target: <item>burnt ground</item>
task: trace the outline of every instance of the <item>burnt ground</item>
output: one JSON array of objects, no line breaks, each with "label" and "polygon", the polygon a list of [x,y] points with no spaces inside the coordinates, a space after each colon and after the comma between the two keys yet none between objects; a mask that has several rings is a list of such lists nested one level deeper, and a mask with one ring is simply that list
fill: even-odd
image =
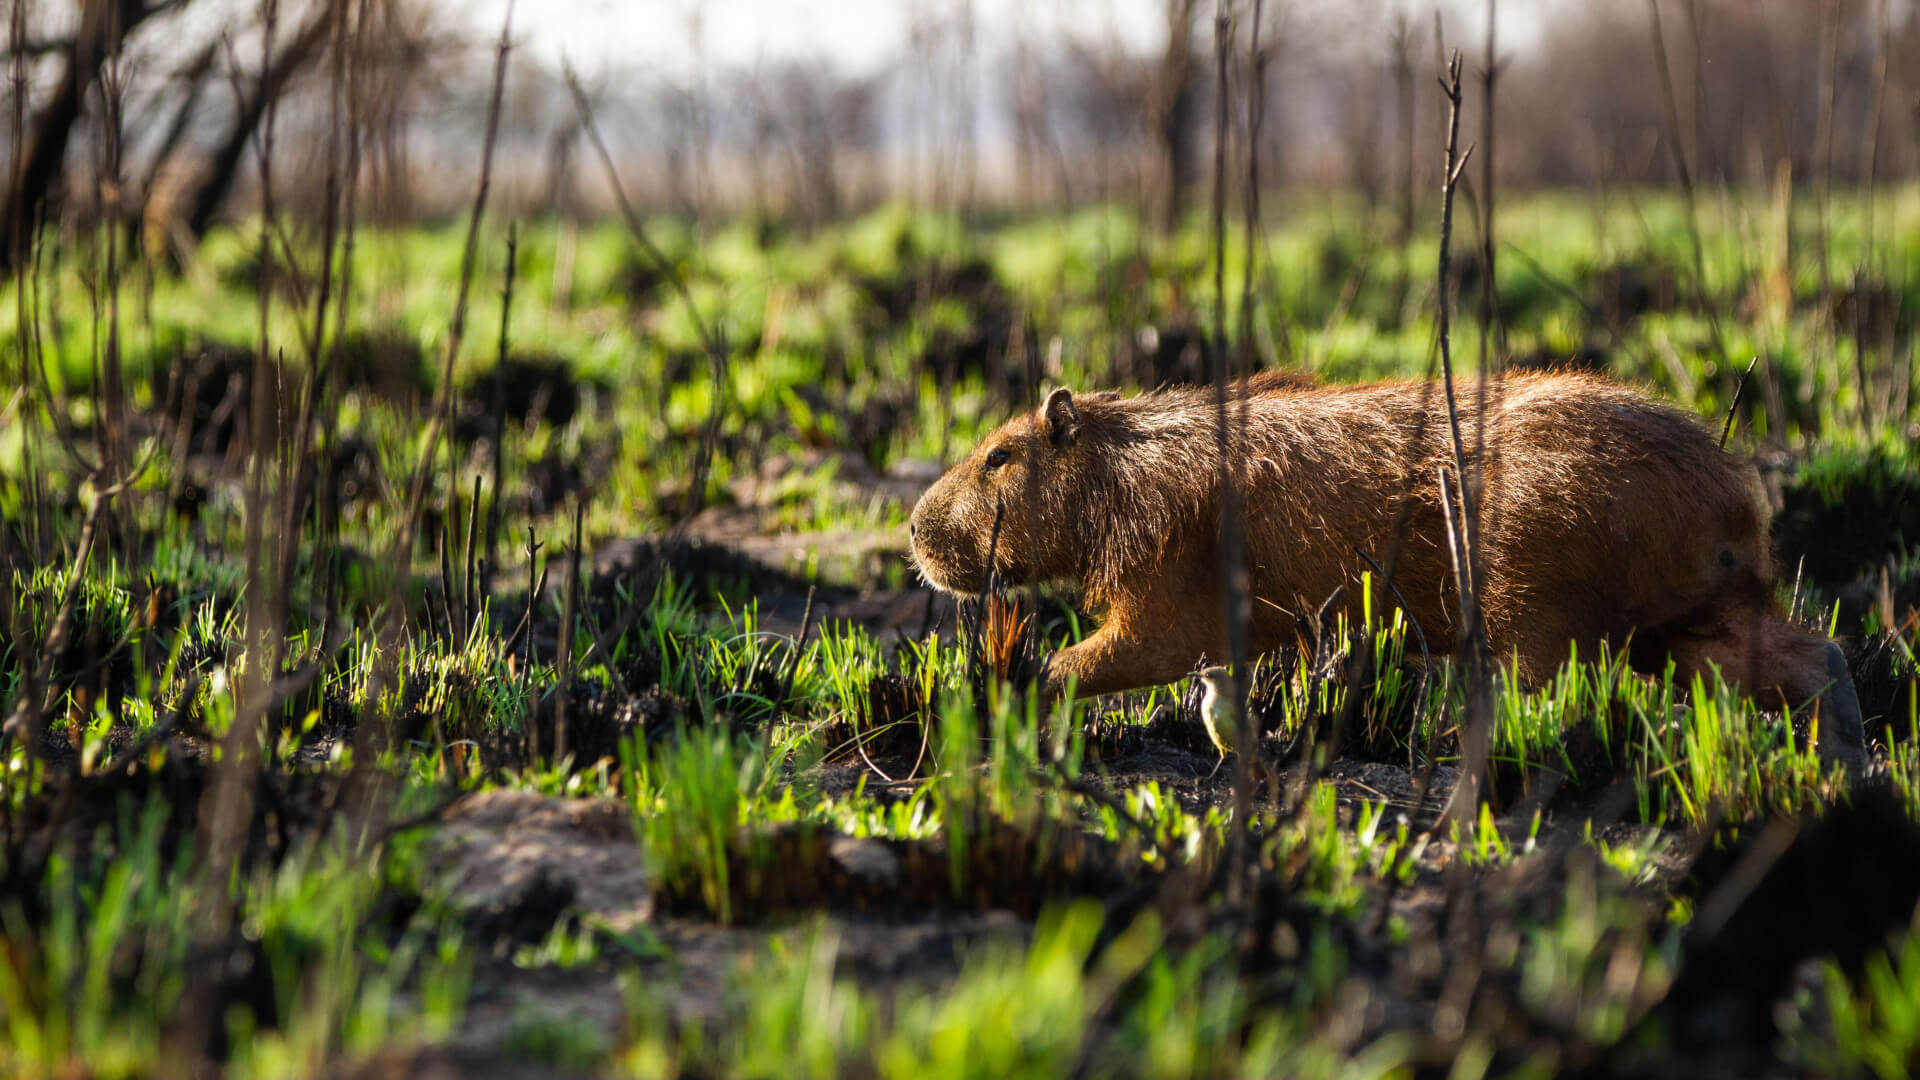
[{"label": "burnt ground", "polygon": [[[857,839],[821,830],[775,833],[775,873],[740,864],[727,923],[696,897],[663,886],[641,857],[627,805],[496,790],[454,802],[422,826],[433,891],[458,911],[476,956],[473,999],[457,1035],[441,1048],[391,1051],[361,1065],[359,1076],[584,1075],[625,1033],[624,987],[636,976],[674,1028],[720,1029],[732,1018],[734,983],[774,937],[801,937],[823,924],[838,941],[834,971],[884,995],[947,984],[981,942],[1028,940],[1041,905],[1083,895],[1103,902],[1115,927],[1149,908],[1161,914],[1172,949],[1224,928],[1237,934],[1237,961],[1255,992],[1282,998],[1300,989],[1303,942],[1327,926],[1348,958],[1339,1000],[1317,1021],[1339,1047],[1355,1050],[1388,1033],[1414,1033],[1417,1061],[1435,1071],[1458,1054],[1460,1032],[1496,1032],[1495,1065],[1514,1067],[1543,1052],[1569,1072],[1593,1075],[1791,1076],[1774,1057],[1777,1006],[1793,994],[1807,960],[1830,954],[1851,970],[1910,917],[1920,890],[1920,831],[1900,808],[1871,793],[1820,820],[1698,835],[1633,823],[1622,790],[1603,785],[1559,793],[1498,786],[1501,829],[1520,857],[1492,870],[1440,837],[1408,856],[1409,878],[1395,887],[1363,875],[1364,894],[1331,917],[1297,867],[1268,867],[1252,897],[1222,903],[1217,867],[1161,874],[1110,842],[987,828],[962,894],[952,892],[949,855],[940,843]],[[957,628],[953,604],[899,580],[905,546],[898,530],[785,533],[765,495],[787,471],[820,469],[825,454],[769,464],[673,536],[604,543],[595,548],[583,597],[591,620],[610,628],[632,613],[613,602],[614,584],[647,584],[667,568],[700,591],[756,600],[760,629],[783,639],[835,621],[859,626],[889,644]],[[1867,609],[1912,606],[1911,582],[1894,574],[1897,553],[1919,533],[1908,488],[1842,488],[1837,500],[1787,485],[1778,533],[1784,555],[1806,554],[1809,581],[1839,598],[1866,711],[1889,718],[1906,687],[1858,630]],[[1607,900],[1639,913],[1595,950],[1600,978],[1620,978],[1614,956],[1641,956],[1649,943],[1678,936],[1683,964],[1672,986],[1633,986],[1635,1033],[1604,1047],[1572,1029],[1568,1004],[1529,998],[1510,944],[1581,904]],[[1218,768],[1187,703],[1138,723],[1095,732],[1086,787],[1097,795],[1155,784],[1191,812],[1232,803],[1232,768]],[[1453,788],[1449,768],[1425,776],[1382,748],[1352,746],[1326,770],[1347,825],[1364,804],[1386,803],[1388,825],[1431,826]],[[661,738],[692,715],[691,704],[662,694],[642,655],[614,691],[580,688],[573,700],[571,743],[581,761],[609,758],[634,727]],[[299,770],[263,776],[257,799],[277,811],[248,843],[247,858],[271,862],[350,799],[340,789],[377,780]],[[76,802],[104,806],[157,791],[178,812],[170,827],[184,835],[206,786],[206,740],[189,723],[165,736],[178,750],[160,772],[106,771]],[[917,787],[914,748],[901,745],[868,761],[836,754],[810,779],[825,790],[907,800]],[[209,353],[206,380],[179,395],[214,434],[200,452],[225,457],[251,434],[227,421],[241,365]],[[853,497],[881,496],[908,506],[931,477],[925,465],[880,472],[852,454],[834,460],[836,480]],[[514,957],[559,927],[576,927],[598,942],[598,957],[574,966],[522,966]],[[234,940],[219,993],[237,1000],[270,991],[263,961]],[[1589,833],[1612,844],[1656,850],[1649,872],[1629,882],[1580,842]],[[367,460],[346,447],[324,489],[344,501],[369,482]],[[343,717],[320,728],[299,765],[323,760],[329,741],[353,736]],[[558,649],[551,620],[529,619],[528,637],[542,654]],[[1638,1033],[1660,1031],[1671,1045],[1660,1057],[1640,1057]],[[1286,798],[1305,770],[1289,763],[1265,799]],[[1690,901],[1698,917],[1682,930],[1666,920],[1675,901]],[[546,408],[581,407],[556,388],[529,394]],[[533,718],[545,746],[554,738],[551,710]],[[552,502],[564,500],[578,474],[562,470]],[[548,368],[530,360],[521,374],[536,384]],[[1839,555],[1821,536],[1850,537]],[[9,896],[31,891],[17,881],[0,883]],[[513,748],[482,749],[511,764]]]},{"label": "burnt ground", "polygon": [[[1795,1076],[1773,1057],[1776,1006],[1791,995],[1806,960],[1834,955],[1849,971],[1907,921],[1920,888],[1920,833],[1895,801],[1868,797],[1815,823],[1783,822],[1728,843],[1615,822],[1593,830],[1612,844],[1646,843],[1660,853],[1641,881],[1625,881],[1578,839],[1602,804],[1570,808],[1537,834],[1529,851],[1498,870],[1472,866],[1452,844],[1436,840],[1411,860],[1412,878],[1398,889],[1371,883],[1353,914],[1329,917],[1279,868],[1248,904],[1226,905],[1201,881],[1095,864],[1084,880],[1047,881],[1045,900],[1093,895],[1122,927],[1133,912],[1156,910],[1169,928],[1167,947],[1179,950],[1209,931],[1238,928],[1239,962],[1258,993],[1286,995],[1301,977],[1302,942],[1329,927],[1346,953],[1347,972],[1333,1014],[1321,1019],[1336,1044],[1354,1050],[1388,1033],[1416,1033],[1423,1069],[1442,1069],[1460,1047],[1446,1033],[1469,1030],[1497,1032],[1496,1065],[1515,1066],[1542,1053],[1572,1075]],[[458,1038],[435,1053],[473,1062],[501,1052],[501,1033],[558,1023],[609,1046],[622,1029],[619,971],[635,972],[672,1025],[712,1031],[729,1021],[734,988],[776,936],[800,948],[819,930],[835,939],[834,973],[882,996],[943,986],[984,941],[1025,942],[1033,932],[1034,883],[1018,872],[982,878],[961,897],[947,891],[945,854],[937,845],[820,835],[781,854],[778,883],[728,925],[660,897],[638,859],[623,803],[492,792],[450,808],[432,844],[444,880],[487,884],[454,890],[474,926],[508,944],[537,941],[562,917],[600,928],[601,957],[574,970],[516,968],[498,948],[479,964],[474,1001]],[[1633,1034],[1609,1048],[1570,1032],[1567,1003],[1529,999],[1512,956],[1515,942],[1582,906],[1619,902],[1639,914],[1601,942],[1593,962],[1610,979],[1639,977],[1618,962],[1675,933],[1660,914],[1674,898],[1691,898],[1701,917],[1679,936],[1685,963],[1672,986],[1636,986],[1636,1029],[1671,1037],[1672,1049],[1650,1057]],[[1199,805],[1228,799],[1226,773],[1208,779],[1209,761],[1160,747],[1112,764],[1106,781],[1119,788],[1155,779]],[[1329,773],[1344,809],[1384,798],[1416,819],[1438,812],[1451,778],[1438,777],[1423,811],[1413,800],[1419,780],[1398,766],[1341,761]],[[1502,824],[1522,844],[1527,822],[1510,818]],[[1892,878],[1871,868],[1879,858],[1896,861]]]},{"label": "burnt ground", "polygon": [[[1519,855],[1498,869],[1480,865],[1440,834],[1408,859],[1409,877],[1397,887],[1363,875],[1364,896],[1331,918],[1287,867],[1271,867],[1251,900],[1222,904],[1217,879],[1152,872],[1114,847],[1081,838],[1064,850],[1035,849],[1032,836],[989,835],[968,890],[953,894],[941,844],[857,839],[825,831],[776,833],[772,872],[738,863],[731,922],[721,923],[699,898],[660,888],[638,856],[625,804],[496,792],[467,799],[447,811],[431,842],[440,878],[482,936],[501,942],[478,972],[475,999],[459,1038],[394,1075],[431,1075],[435,1066],[472,1074],[514,1032],[564,1020],[587,1045],[612,1045],[621,1033],[620,970],[655,988],[669,1024],[711,1031],[728,1020],[735,982],[776,936],[800,942],[821,928],[837,941],[834,972],[884,996],[947,984],[984,940],[1027,941],[1040,904],[1090,895],[1122,926],[1131,911],[1158,910],[1177,949],[1213,929],[1237,930],[1242,970],[1264,994],[1294,993],[1305,936],[1329,926],[1347,956],[1347,979],[1321,1029],[1350,1051],[1390,1033],[1413,1033],[1420,1071],[1442,1069],[1458,1053],[1460,1031],[1495,1032],[1495,1068],[1546,1059],[1571,1075],[1797,1076],[1777,1055],[1779,1007],[1801,987],[1807,961],[1832,956],[1849,972],[1906,924],[1920,893],[1920,831],[1893,798],[1868,787],[1853,804],[1817,820],[1698,833],[1634,823],[1625,786],[1599,783],[1564,791],[1496,780],[1500,829]],[[845,621],[892,640],[954,625],[951,606],[916,588],[857,587],[860,569],[901,557],[899,538],[885,534],[782,535],[746,498],[696,517],[676,544],[644,539],[601,546],[592,564],[601,581],[661,566],[756,598],[763,630],[796,637],[807,623]],[[1641,977],[1621,963],[1659,941],[1679,941],[1680,977],[1631,987],[1632,1023],[1626,1036],[1605,1046],[1575,1030],[1572,1004],[1528,996],[1515,943],[1586,904],[1617,903],[1636,913],[1595,947],[1591,982]],[[1092,737],[1087,788],[1121,793],[1152,782],[1191,812],[1232,804],[1232,778],[1200,736],[1189,703],[1111,737]],[[1452,790],[1454,771],[1442,765],[1427,776],[1361,745],[1326,768],[1345,824],[1366,804],[1386,803],[1389,826],[1432,827]],[[863,789],[884,802],[913,796],[917,758],[909,744],[861,758],[831,757],[810,780],[828,794]],[[518,968],[506,959],[512,946],[540,940],[560,920],[579,920],[601,936],[601,957],[573,970]],[[1638,880],[1628,880],[1599,858],[1585,836],[1654,853]],[[839,556],[837,584],[800,573],[821,548]],[[1261,797],[1287,799],[1306,771],[1293,763]],[[1871,648],[1853,649],[1864,698],[1876,687]],[[1697,917],[1685,927],[1668,921],[1675,902],[1691,903]],[[910,478],[870,478],[910,498]],[[1281,763],[1289,749],[1269,739],[1266,755]],[[1668,1048],[1655,1055],[1643,1049],[1656,1032]],[[1073,865],[1036,875],[1016,867]]]}]

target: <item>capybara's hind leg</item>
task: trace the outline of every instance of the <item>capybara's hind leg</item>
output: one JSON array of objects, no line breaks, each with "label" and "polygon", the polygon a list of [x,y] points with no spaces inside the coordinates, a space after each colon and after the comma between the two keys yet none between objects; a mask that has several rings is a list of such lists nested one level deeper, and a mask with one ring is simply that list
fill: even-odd
[{"label": "capybara's hind leg", "polygon": [[1713,627],[1670,636],[1677,679],[1689,681],[1694,674],[1707,675],[1709,662],[1719,668],[1724,678],[1763,705],[1794,709],[1814,705],[1819,719],[1819,748],[1823,755],[1854,770],[1865,764],[1865,737],[1861,711],[1842,651],[1832,640],[1797,628],[1769,611],[1738,608]]}]

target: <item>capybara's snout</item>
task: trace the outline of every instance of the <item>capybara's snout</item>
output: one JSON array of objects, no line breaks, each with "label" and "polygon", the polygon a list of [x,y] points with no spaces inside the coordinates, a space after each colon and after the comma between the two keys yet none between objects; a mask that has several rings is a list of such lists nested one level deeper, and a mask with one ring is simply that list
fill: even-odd
[{"label": "capybara's snout", "polygon": [[909,546],[912,562],[923,578],[935,588],[950,592],[971,593],[979,591],[985,578],[985,557],[978,552],[964,521],[962,511],[944,479],[924,494],[916,504],[909,519]]}]

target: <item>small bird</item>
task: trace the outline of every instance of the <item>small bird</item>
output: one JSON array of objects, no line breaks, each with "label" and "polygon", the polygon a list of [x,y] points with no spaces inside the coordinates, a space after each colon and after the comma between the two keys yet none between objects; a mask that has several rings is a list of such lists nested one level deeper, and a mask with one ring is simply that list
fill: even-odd
[{"label": "small bird", "polygon": [[[1239,719],[1236,708],[1237,685],[1228,669],[1222,666],[1210,666],[1196,673],[1204,687],[1201,712],[1202,721],[1210,740],[1222,756],[1213,771],[1218,772],[1227,755],[1236,751],[1234,739]],[[1273,785],[1277,779],[1259,751],[1256,746],[1245,755],[1253,775],[1264,784]]]},{"label": "small bird", "polygon": [[1222,666],[1210,666],[1197,673],[1204,687],[1204,694],[1200,709],[1202,721],[1210,740],[1223,758],[1235,750],[1233,738],[1237,723],[1235,696],[1238,689],[1228,669]]}]

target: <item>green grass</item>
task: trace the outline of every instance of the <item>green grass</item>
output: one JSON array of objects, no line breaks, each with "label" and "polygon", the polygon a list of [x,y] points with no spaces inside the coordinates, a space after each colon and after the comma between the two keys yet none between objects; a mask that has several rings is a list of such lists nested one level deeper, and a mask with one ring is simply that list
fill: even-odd
[{"label": "green grass", "polygon": [[[1440,886],[1449,866],[1496,876],[1571,835],[1583,861],[1481,943],[1517,1008],[1585,1046],[1614,1045],[1674,973],[1695,900],[1660,869],[1675,838],[1706,826],[1733,844],[1770,816],[1821,812],[1846,800],[1844,785],[1785,723],[1709,678],[1688,686],[1630,672],[1620,656],[1576,657],[1545,687],[1501,685],[1492,726],[1493,803],[1438,831],[1353,783],[1321,782],[1237,822],[1223,787],[1108,768],[1102,747],[1187,718],[1185,683],[1062,716],[996,682],[977,695],[967,652],[947,633],[904,643],[829,621],[796,643],[773,632],[755,583],[673,573],[583,584],[568,656],[558,653],[571,495],[534,511],[548,460],[580,469],[587,543],[660,532],[677,521],[708,417],[721,413],[706,502],[749,517],[758,533],[900,535],[908,507],[867,485],[866,475],[952,460],[1024,402],[972,369],[947,384],[937,359],[972,333],[1017,329],[1051,382],[1099,386],[1142,329],[1210,321],[1209,248],[1198,226],[1163,239],[1111,206],[979,226],[895,207],[763,245],[749,222],[720,225],[703,243],[677,222],[652,223],[694,299],[660,285],[630,297],[646,266],[619,227],[529,223],[520,232],[512,351],[559,358],[580,379],[581,407],[564,423],[509,424],[499,490],[478,443],[458,440],[427,495],[440,523],[395,558],[407,478],[423,458],[421,406],[357,381],[338,385],[321,451],[363,444],[378,464],[369,498],[302,507],[291,563],[277,580],[248,582],[239,463],[176,459],[157,419],[131,429],[152,466],[115,504],[67,614],[72,656],[45,657],[89,494],[53,423],[100,421],[90,390],[98,349],[84,253],[59,252],[34,292],[46,382],[0,433],[0,521],[6,522],[0,704],[9,715],[44,667],[55,675],[51,757],[6,743],[5,820],[43,823],[74,783],[99,782],[119,817],[51,847],[0,845],[0,875],[42,903],[0,907],[0,1073],[142,1075],[171,1053],[204,985],[197,928],[221,909],[264,966],[262,998],[214,1018],[237,1075],[320,1075],[393,1044],[449,1042],[474,1001],[515,978],[607,975],[621,986],[625,1026],[614,1032],[525,1002],[495,1035],[508,1057],[623,1075],[1055,1075],[1062,1074],[1401,1076],[1424,1059],[1408,1032],[1349,1029],[1362,974],[1421,944],[1385,896]],[[1603,200],[1554,193],[1503,201],[1499,285],[1509,352],[1561,356],[1605,338],[1613,371],[1717,419],[1747,356],[1760,352],[1785,404],[1775,417],[1750,387],[1737,448],[1775,440],[1791,454],[1786,479],[1830,506],[1920,481],[1911,435],[1917,388],[1896,350],[1867,357],[1882,395],[1863,399],[1850,334],[1828,317],[1804,251],[1785,278],[1769,205],[1744,195],[1703,206],[1706,281],[1696,284],[1678,202],[1639,192]],[[386,776],[396,821],[466,792],[502,787],[622,800],[658,892],[679,918],[743,937],[724,995],[704,1020],[674,1012],[673,948],[567,922],[489,962],[454,897],[437,894],[419,835],[353,831],[324,813],[292,849],[210,881],[196,798],[167,790],[244,716],[251,744],[287,783]],[[1393,248],[1381,219],[1347,198],[1299,199],[1258,238],[1256,334],[1266,360],[1341,380],[1424,374],[1433,351],[1431,238]],[[1020,908],[1016,933],[986,936],[937,977],[880,986],[848,973],[837,920],[813,910],[768,916],[783,882],[820,880],[807,843],[839,834],[879,842],[932,880],[916,905]],[[181,276],[130,274],[122,288],[122,350],[136,411],[163,404],[148,375],[204,342],[251,348],[258,311],[249,228],[217,231]],[[1410,772],[1456,764],[1466,690],[1442,659],[1422,678],[1405,618],[1374,596],[1362,626],[1333,628],[1373,660],[1349,746]],[[1852,982],[1829,969],[1780,1051],[1812,1070],[1894,1074],[1915,1055],[1915,936],[1904,935]],[[361,232],[350,332],[414,347],[427,395],[443,361],[462,233],[453,228]],[[1920,814],[1915,627],[1868,612],[1907,710],[1888,717],[1886,780]],[[442,546],[458,593],[474,475],[483,511],[502,511],[500,574],[471,624],[444,631]],[[1872,276],[1914,311],[1920,294],[1920,191],[1881,194]],[[455,380],[482,403],[496,353],[504,236],[488,227]],[[1348,709],[1352,688],[1281,660],[1262,668],[1280,743]],[[279,604],[280,678],[320,668],[260,716],[246,708],[249,588]],[[1184,921],[1059,888],[1028,907],[1011,882],[1042,879],[1071,862],[1186,901]],[[1240,831],[1279,916],[1260,943],[1238,939],[1217,879]],[[1624,269],[1672,279],[1677,305],[1598,326],[1579,300]],[[1587,798],[1622,779],[1636,839],[1596,835],[1560,807],[1512,813],[1551,782]],[[1503,1046],[1492,1029],[1452,1033],[1461,1069],[1552,1070],[1552,1053]],[[1861,259],[1860,207],[1837,200],[1831,260],[1842,280]],[[307,313],[281,297],[269,328],[297,382]],[[906,586],[898,558],[871,575],[822,551],[816,567],[870,589]],[[1891,583],[1920,579],[1920,537],[1897,536]],[[1808,583],[1802,609],[1827,614],[1849,582]],[[729,343],[724,383],[708,369],[700,323]],[[575,753],[554,761],[551,738],[564,693]],[[1465,302],[1456,351],[1473,356],[1479,331]],[[978,264],[992,273],[984,291],[947,287]],[[1225,251],[1230,282],[1248,255],[1236,234]],[[555,586],[529,601],[525,583],[543,567]],[[0,348],[19,356],[19,329],[0,327]],[[184,742],[141,741],[176,722]],[[644,725],[603,710],[653,708]],[[800,464],[760,483],[773,458]]]}]

